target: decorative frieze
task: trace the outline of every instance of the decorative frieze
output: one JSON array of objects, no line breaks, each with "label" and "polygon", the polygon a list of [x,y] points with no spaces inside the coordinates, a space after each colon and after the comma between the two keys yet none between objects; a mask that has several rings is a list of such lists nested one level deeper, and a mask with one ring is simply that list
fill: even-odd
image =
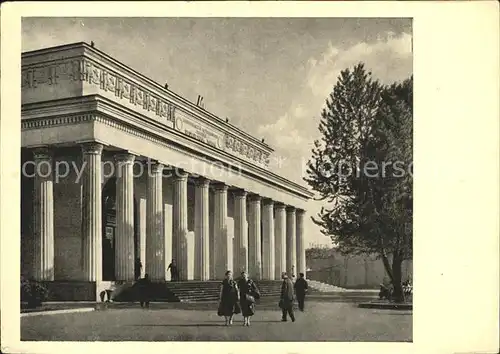
[{"label": "decorative frieze", "polygon": [[225,138],[225,147],[229,150],[248,160],[258,163],[267,167],[269,164],[269,154],[248,144],[242,140],[232,135],[227,134]]},{"label": "decorative frieze", "polygon": [[58,65],[49,65],[44,67],[38,68],[32,68],[22,71],[22,79],[21,83],[23,88],[27,87],[30,88],[35,88],[39,86],[44,84],[53,85],[58,83],[59,74]]},{"label": "decorative frieze", "polygon": [[247,142],[233,134],[225,132],[198,119],[151,91],[131,80],[120,75],[101,64],[87,58],[81,57],[52,62],[43,66],[30,66],[22,69],[22,90],[28,90],[35,89],[42,85],[55,85],[64,80],[84,82],[92,86],[97,86],[99,90],[110,93],[117,99],[135,107],[140,110],[146,111],[148,116],[157,116],[159,122],[163,121],[169,125],[174,123],[175,129],[193,138],[217,149],[224,150],[248,161],[265,167],[269,166],[269,153],[253,144]]},{"label": "decorative frieze", "polygon": [[31,67],[22,70],[22,89],[34,89],[41,85],[46,84],[51,85],[56,84],[61,80],[75,80],[84,81],[92,85],[98,86],[100,90],[113,93],[118,98],[154,114],[157,116],[173,122],[174,118],[174,108],[172,104],[161,98],[148,90],[104,67],[88,59],[73,59],[41,67]]}]

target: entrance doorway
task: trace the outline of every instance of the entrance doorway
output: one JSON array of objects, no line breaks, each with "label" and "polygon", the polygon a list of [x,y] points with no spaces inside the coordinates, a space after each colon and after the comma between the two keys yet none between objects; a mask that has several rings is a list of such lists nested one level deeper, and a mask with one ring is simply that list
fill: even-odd
[{"label": "entrance doorway", "polygon": [[[117,236],[116,233],[116,178],[112,177],[106,182],[102,192],[102,279],[105,281],[112,281],[116,280],[115,275],[115,241]],[[134,196],[134,260],[135,274],[140,273],[140,265],[139,261],[140,257],[138,246],[139,232],[138,221],[137,202]]]}]

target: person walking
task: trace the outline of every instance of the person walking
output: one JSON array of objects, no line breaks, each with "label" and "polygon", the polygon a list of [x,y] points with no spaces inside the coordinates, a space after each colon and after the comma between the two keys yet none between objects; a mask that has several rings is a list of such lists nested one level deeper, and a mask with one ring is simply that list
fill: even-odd
[{"label": "person walking", "polygon": [[233,275],[229,269],[225,274],[225,278],[221,283],[219,299],[218,316],[225,316],[225,326],[232,325],[233,321],[233,316],[241,311],[239,304],[239,292],[237,283],[233,279]]},{"label": "person walking", "polygon": [[244,318],[244,326],[250,326],[250,317],[255,314],[255,306],[256,302],[260,297],[260,292],[257,287],[253,280],[248,277],[248,273],[244,271],[241,273],[241,277],[238,283],[239,292],[240,300],[241,312]]},{"label": "person walking", "polygon": [[172,260],[167,269],[168,270],[170,270],[171,276],[171,281],[174,282],[179,281],[179,271],[175,259],[172,259]]},{"label": "person walking", "polygon": [[282,310],[282,322],[287,322],[287,313],[294,323],[295,321],[295,317],[293,309],[294,293],[294,289],[293,284],[286,273],[282,273],[282,277],[283,281],[281,287],[281,295],[279,305]]},{"label": "person walking", "polygon": [[145,308],[143,307],[149,308],[150,301],[151,295],[151,282],[149,278],[149,276],[146,272],[144,278],[140,279],[137,281],[139,296],[139,300],[141,308]]},{"label": "person walking", "polygon": [[134,269],[135,275],[135,280],[137,280],[141,278],[142,264],[142,263],[139,258],[136,258],[135,261]]},{"label": "person walking", "polygon": [[299,273],[299,280],[298,278],[294,285],[295,292],[297,299],[299,310],[303,312],[304,311],[305,299],[306,294],[308,289],[308,284],[304,277],[304,273]]}]

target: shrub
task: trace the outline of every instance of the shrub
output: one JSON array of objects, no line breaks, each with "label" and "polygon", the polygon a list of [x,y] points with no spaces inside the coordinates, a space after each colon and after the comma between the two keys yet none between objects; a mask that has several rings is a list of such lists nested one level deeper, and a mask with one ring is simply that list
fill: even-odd
[{"label": "shrub", "polygon": [[48,297],[48,290],[43,284],[32,279],[29,280],[23,279],[21,281],[21,301],[27,302],[29,308],[33,308],[41,305]]}]

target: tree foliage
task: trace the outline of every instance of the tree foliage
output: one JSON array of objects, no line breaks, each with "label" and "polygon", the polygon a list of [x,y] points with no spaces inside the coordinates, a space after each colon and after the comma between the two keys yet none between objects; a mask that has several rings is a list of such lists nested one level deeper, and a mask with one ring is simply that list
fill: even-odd
[{"label": "tree foliage", "polygon": [[323,234],[329,236],[343,254],[374,254],[382,258],[388,275],[397,287],[401,280],[401,264],[403,260],[412,258],[412,146],[413,114],[412,91],[413,78],[386,86],[371,77],[371,73],[366,71],[361,62],[353,68],[342,71],[321,115],[319,130],[322,136],[315,143],[308,166],[306,181],[327,204],[313,221],[320,226]]},{"label": "tree foliage", "polygon": [[334,258],[336,254],[336,250],[335,248],[325,247],[314,247],[306,249],[306,258],[309,259],[330,259]]}]

